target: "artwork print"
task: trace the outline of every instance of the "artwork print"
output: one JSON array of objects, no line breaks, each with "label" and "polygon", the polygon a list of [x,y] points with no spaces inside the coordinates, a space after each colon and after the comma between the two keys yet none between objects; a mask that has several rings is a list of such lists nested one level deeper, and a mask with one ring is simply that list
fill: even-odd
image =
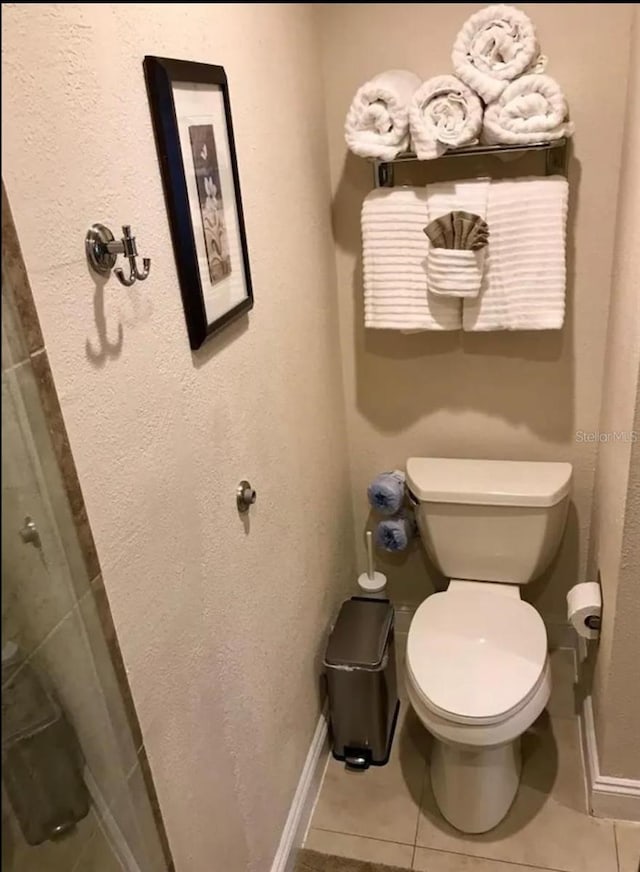
[{"label": "artwork print", "polygon": [[146,55],[143,64],[183,306],[190,347],[195,352],[207,341],[253,308],[254,300],[227,77],[223,66]]},{"label": "artwork print", "polygon": [[207,259],[211,284],[215,285],[231,274],[232,270],[218,165],[213,125],[191,125],[189,131]]}]

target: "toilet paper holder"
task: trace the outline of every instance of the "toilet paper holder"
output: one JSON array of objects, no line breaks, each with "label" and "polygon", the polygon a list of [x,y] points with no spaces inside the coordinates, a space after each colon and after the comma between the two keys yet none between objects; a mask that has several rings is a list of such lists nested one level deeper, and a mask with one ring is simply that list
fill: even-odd
[{"label": "toilet paper holder", "polygon": [[602,595],[600,581],[592,582],[583,582],[575,585],[567,592],[567,606],[568,620],[580,637],[587,639],[597,639],[601,629]]}]

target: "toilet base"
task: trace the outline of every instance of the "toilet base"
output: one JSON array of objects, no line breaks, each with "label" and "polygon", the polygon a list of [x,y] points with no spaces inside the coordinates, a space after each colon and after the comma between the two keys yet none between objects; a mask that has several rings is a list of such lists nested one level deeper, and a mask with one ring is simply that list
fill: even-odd
[{"label": "toilet base", "polygon": [[499,746],[474,748],[448,744],[434,738],[430,767],[432,788],[439,810],[448,822],[457,829],[466,833],[482,833],[492,829],[505,817],[514,800],[520,780],[521,770],[520,737],[513,741]]}]

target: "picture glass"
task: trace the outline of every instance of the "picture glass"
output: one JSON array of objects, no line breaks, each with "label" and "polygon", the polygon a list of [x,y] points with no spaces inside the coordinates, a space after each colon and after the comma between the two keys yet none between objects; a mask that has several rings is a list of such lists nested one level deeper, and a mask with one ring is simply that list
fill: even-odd
[{"label": "picture glass", "polygon": [[207,320],[211,324],[247,297],[246,282],[230,152],[222,88],[217,85],[173,82],[173,93],[192,224],[194,232],[198,264]]}]

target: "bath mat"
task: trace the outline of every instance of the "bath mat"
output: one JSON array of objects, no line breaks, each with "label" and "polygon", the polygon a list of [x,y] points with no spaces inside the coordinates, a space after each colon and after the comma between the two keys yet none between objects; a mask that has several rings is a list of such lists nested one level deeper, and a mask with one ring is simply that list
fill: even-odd
[{"label": "bath mat", "polygon": [[294,872],[407,872],[406,868],[391,866],[330,855],[302,848],[298,853],[297,861]]}]

